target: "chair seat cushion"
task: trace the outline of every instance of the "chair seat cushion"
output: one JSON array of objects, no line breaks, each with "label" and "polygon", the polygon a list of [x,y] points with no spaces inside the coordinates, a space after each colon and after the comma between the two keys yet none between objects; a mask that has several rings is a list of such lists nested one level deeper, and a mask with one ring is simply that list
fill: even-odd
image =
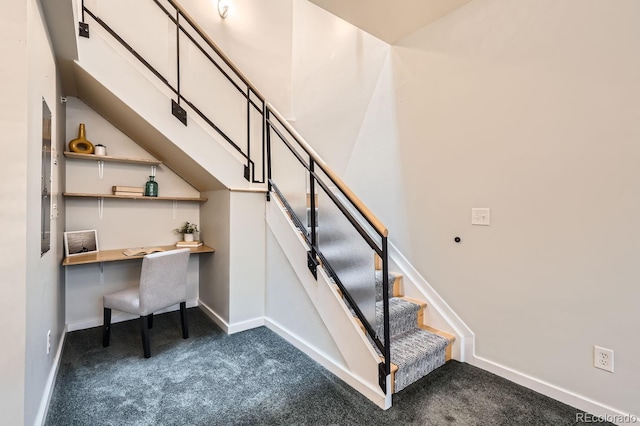
[{"label": "chair seat cushion", "polygon": [[103,304],[104,308],[113,309],[137,315],[141,315],[140,308],[140,304],[139,287],[133,287],[107,294],[103,298]]}]

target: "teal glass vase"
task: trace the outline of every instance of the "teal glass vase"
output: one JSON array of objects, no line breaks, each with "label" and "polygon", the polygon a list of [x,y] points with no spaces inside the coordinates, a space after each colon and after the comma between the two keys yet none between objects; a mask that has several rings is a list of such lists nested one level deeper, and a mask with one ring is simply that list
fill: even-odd
[{"label": "teal glass vase", "polygon": [[153,197],[157,197],[158,195],[158,184],[155,180],[155,176],[149,176],[149,180],[146,182],[144,195],[146,196]]}]

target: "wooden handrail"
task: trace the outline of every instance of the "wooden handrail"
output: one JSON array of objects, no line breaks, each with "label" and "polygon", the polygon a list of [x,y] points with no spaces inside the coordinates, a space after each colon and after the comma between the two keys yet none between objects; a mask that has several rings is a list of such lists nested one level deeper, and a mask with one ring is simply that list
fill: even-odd
[{"label": "wooden handrail", "polygon": [[173,0],[168,0],[169,3],[177,10],[199,35],[216,53],[235,74],[253,91],[263,103],[266,99],[256,87],[237,67],[234,63],[218,46],[204,30],[188,13],[185,9]]},{"label": "wooden handrail", "polygon": [[388,237],[388,229],[342,180],[322,159],[304,139],[273,106],[271,103],[267,102],[267,108],[271,114],[273,114],[287,131],[291,134],[298,144],[324,172],[357,209],[371,224],[378,233],[384,237]]}]

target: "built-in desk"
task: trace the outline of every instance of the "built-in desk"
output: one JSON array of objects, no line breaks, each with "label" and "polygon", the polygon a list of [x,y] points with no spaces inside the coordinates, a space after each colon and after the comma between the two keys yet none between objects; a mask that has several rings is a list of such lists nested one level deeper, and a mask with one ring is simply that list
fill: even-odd
[{"label": "built-in desk", "polygon": [[[96,263],[120,261],[135,259],[140,259],[144,257],[144,255],[138,255],[128,256],[122,253],[126,248],[121,249],[105,250],[94,253],[83,254],[67,257],[64,259],[62,265],[67,266]],[[207,253],[212,253],[216,251],[209,246],[204,245],[194,248],[190,248],[192,254]],[[166,251],[178,249],[175,245],[170,245],[168,246],[158,246]]]}]

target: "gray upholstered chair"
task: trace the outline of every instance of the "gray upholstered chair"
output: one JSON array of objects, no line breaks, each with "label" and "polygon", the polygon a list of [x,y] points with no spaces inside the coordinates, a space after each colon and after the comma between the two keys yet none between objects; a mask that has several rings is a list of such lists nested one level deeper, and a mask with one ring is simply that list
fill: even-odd
[{"label": "gray upholstered chair", "polygon": [[111,321],[111,310],[114,309],[140,316],[142,340],[145,359],[150,357],[149,329],[153,327],[153,313],[157,311],[179,303],[180,308],[183,338],[188,338],[188,329],[186,311],[186,291],[187,271],[190,249],[185,248],[146,255],[143,259],[139,287],[130,288],[104,295],[103,300],[104,313],[103,334],[103,347],[109,346]]}]

